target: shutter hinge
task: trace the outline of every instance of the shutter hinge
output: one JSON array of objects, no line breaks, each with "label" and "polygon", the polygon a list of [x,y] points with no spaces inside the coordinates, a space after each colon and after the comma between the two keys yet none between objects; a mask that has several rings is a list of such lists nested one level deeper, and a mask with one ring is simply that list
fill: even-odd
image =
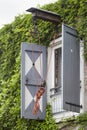
[{"label": "shutter hinge", "polygon": [[77,107],[82,108],[82,105],[74,104],[75,103],[64,102],[67,104],[71,106],[73,106]]}]

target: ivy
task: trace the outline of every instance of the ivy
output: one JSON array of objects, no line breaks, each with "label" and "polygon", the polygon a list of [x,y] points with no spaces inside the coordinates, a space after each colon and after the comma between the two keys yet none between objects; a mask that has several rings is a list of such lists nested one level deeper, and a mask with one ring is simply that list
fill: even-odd
[{"label": "ivy", "polygon": [[[52,117],[51,107],[47,104],[46,115],[46,119],[43,121],[39,121],[31,120],[21,119],[20,114],[20,73],[21,53],[21,42],[31,42],[30,30],[33,30],[33,25],[32,21],[31,14],[24,14],[22,15],[16,16],[14,21],[10,24],[5,25],[4,27],[0,29],[0,130],[51,130],[58,130],[58,127],[55,121]],[[62,22],[63,22],[75,28],[78,32],[79,37],[83,40],[84,48],[84,55],[86,60],[87,58],[87,0],[59,0],[54,3],[46,5],[40,8],[47,10],[52,11],[61,15]],[[40,40],[41,44],[48,46],[52,38],[55,31],[55,25],[51,23],[40,20],[37,20],[37,26],[40,36]],[[81,124],[81,127],[85,127],[87,122],[86,123],[87,117],[87,113],[83,114],[85,115],[80,115],[76,120],[75,118],[75,123],[80,124]],[[33,35],[32,40],[33,43],[38,43],[38,37],[37,35]],[[60,31],[59,27],[56,31],[56,33],[60,32]],[[80,123],[83,122],[85,123]]]}]

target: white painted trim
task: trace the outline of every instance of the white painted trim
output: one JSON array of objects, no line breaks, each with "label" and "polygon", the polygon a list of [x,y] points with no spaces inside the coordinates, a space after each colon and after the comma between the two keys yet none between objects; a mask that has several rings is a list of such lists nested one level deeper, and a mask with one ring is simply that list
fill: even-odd
[{"label": "white painted trim", "polygon": [[63,39],[64,35],[64,24],[62,24],[62,75],[61,73],[62,77],[61,83],[62,85],[62,90],[61,88],[62,92],[62,100],[61,98],[62,104],[62,110],[63,108],[63,61],[64,57],[63,59],[63,54],[64,50],[63,52],[64,46],[64,39],[63,41],[64,37]]},{"label": "white painted trim", "polygon": [[52,41],[51,42],[49,46],[49,47],[53,47],[59,45],[61,45],[62,37],[60,37]]},{"label": "white painted trim", "polygon": [[81,104],[83,108],[80,110],[80,113],[83,113],[85,109],[84,106],[85,106],[84,101],[84,92],[85,88],[84,83],[84,53],[83,55],[84,51],[84,48],[83,41],[80,41],[80,77],[81,83],[81,87],[80,100],[80,106]]}]

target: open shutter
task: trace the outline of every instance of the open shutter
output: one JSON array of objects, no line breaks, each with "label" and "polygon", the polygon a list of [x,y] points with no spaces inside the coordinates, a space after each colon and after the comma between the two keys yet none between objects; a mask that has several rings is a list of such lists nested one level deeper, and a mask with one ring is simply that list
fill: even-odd
[{"label": "open shutter", "polygon": [[42,80],[45,80],[46,76],[46,48],[45,46],[35,45],[37,44],[32,44],[22,43],[22,61],[21,65],[22,63],[21,70],[21,117],[29,119],[41,119],[41,120],[45,118],[46,102],[46,89],[45,87],[45,92],[41,98],[39,102],[40,106],[40,108],[37,114],[35,115],[33,114],[34,104],[35,104],[36,92],[40,89]]},{"label": "open shutter", "polygon": [[80,55],[79,50],[80,46],[78,37],[76,30],[75,30],[72,28],[68,27],[68,26],[63,24],[62,26],[63,38],[63,48],[62,50],[63,54],[62,52],[63,64],[63,76],[62,78],[63,82],[62,80],[63,90],[63,109],[70,111],[76,112],[80,112]]}]

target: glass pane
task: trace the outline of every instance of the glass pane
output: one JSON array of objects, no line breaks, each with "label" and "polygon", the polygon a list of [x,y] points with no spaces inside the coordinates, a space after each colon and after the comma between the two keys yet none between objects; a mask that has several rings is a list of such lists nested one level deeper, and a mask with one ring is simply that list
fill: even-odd
[{"label": "glass pane", "polygon": [[55,69],[54,67],[55,73],[55,78],[54,82],[55,80],[55,92],[57,92],[59,90],[57,89],[56,88],[60,88],[61,86],[61,48],[59,48],[55,50]]}]

